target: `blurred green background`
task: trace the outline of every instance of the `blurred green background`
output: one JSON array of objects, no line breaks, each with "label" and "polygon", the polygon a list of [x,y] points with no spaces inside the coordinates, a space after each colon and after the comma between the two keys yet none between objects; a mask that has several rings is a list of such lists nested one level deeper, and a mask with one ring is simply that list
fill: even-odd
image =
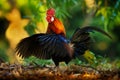
[{"label": "blurred green background", "polygon": [[111,35],[113,39],[112,40],[101,34],[96,32],[95,33],[91,33],[92,38],[93,36],[94,43],[91,48],[90,50],[96,55],[100,55],[101,56],[110,58],[110,60],[112,60],[119,59],[120,53],[120,0],[73,0],[0,0],[0,59],[4,61],[14,62],[16,60],[14,52],[15,47],[18,42],[23,38],[36,33],[43,33],[46,31],[47,25],[46,18],[45,20],[46,14],[46,10],[49,8],[54,8],[56,11],[56,18],[57,16],[60,20],[61,19],[65,26],[67,34],[67,37],[70,38],[76,28],[81,27],[83,27],[89,25],[98,27],[105,31],[110,35]]}]

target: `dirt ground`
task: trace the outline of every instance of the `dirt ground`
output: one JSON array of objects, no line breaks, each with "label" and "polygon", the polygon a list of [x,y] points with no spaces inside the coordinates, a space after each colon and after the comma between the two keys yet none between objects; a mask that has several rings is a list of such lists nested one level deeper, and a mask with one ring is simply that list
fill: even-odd
[{"label": "dirt ground", "polygon": [[61,67],[57,68],[53,67],[43,67],[30,65],[28,66],[24,66],[19,64],[15,64],[1,63],[0,68],[0,80],[120,80],[120,71],[119,69],[113,70],[106,70],[108,71],[98,70],[88,66],[82,66],[72,65],[68,67],[59,66]]}]

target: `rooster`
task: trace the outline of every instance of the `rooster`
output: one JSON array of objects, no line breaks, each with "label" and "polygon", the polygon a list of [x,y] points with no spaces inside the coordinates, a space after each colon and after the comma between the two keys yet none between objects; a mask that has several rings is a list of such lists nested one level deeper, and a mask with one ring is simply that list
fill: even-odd
[{"label": "rooster", "polygon": [[85,51],[89,49],[89,46],[91,42],[91,38],[89,34],[90,34],[91,31],[95,30],[102,33],[107,36],[111,38],[107,33],[100,29],[93,27],[88,26],[81,28],[77,28],[71,38],[69,39],[66,38],[66,32],[63,24],[59,19],[55,17],[55,10],[53,9],[48,9],[46,15],[46,19],[48,23],[48,27],[46,33],[35,34],[29,37],[22,39],[18,44],[16,48],[16,53],[20,56],[24,57],[28,57],[32,55],[37,57],[41,59],[52,59],[56,66],[59,66],[59,62],[65,61],[64,62],[67,64],[73,59],[79,56],[79,55],[83,55],[85,52]]}]

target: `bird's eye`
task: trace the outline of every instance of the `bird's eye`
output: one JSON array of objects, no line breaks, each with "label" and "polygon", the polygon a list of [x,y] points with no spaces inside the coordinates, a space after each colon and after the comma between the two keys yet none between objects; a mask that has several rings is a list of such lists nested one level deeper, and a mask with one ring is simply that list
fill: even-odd
[{"label": "bird's eye", "polygon": [[46,18],[46,20],[50,23],[54,21],[54,17],[50,15],[49,14]]},{"label": "bird's eye", "polygon": [[51,22],[55,21],[54,20],[54,17],[51,17]]}]

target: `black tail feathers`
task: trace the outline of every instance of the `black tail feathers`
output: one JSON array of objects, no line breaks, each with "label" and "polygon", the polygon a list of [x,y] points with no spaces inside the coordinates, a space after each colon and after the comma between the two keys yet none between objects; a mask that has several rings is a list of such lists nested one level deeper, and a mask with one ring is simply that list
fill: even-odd
[{"label": "black tail feathers", "polygon": [[88,32],[96,31],[100,32],[105,35],[109,37],[110,38],[112,37],[109,35],[104,31],[100,29],[95,27],[88,26],[86,27],[80,28],[76,29],[76,30],[73,35],[71,39],[71,43],[74,44],[74,52],[75,56],[84,54],[86,50],[88,50],[91,42],[92,42],[90,35],[90,33]]}]

